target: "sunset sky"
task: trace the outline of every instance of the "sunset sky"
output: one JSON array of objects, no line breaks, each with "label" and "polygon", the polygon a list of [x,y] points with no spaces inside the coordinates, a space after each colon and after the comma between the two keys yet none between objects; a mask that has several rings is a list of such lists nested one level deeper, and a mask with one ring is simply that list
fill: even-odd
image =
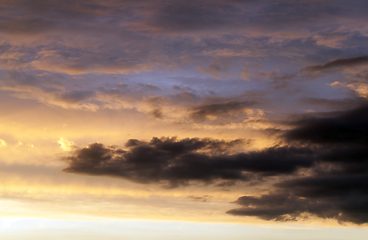
[{"label": "sunset sky", "polygon": [[184,1],[174,0],[0,0],[0,238],[5,240],[46,239],[240,239],[260,240],[317,239],[367,239],[368,229],[368,0],[188,0]]}]

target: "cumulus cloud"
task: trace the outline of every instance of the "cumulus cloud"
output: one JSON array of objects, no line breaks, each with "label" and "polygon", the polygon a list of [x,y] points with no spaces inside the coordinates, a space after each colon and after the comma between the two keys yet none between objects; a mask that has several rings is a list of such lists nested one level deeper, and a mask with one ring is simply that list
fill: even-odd
[{"label": "cumulus cloud", "polygon": [[185,184],[191,181],[208,182],[215,182],[219,180],[229,180],[248,181],[258,178],[294,173],[300,168],[313,166],[313,162],[307,157],[313,152],[309,150],[290,147],[270,148],[263,151],[255,151],[247,153],[231,153],[230,150],[238,145],[247,144],[251,142],[238,139],[231,141],[195,138],[178,140],[174,138],[153,138],[150,142],[146,142],[133,139],[129,140],[126,145],[126,150],[114,147],[107,147],[100,143],[94,143],[85,148],[78,149],[70,156],[65,158],[70,165],[62,171],[70,173],[119,177],[127,179],[131,181],[143,183],[162,183],[172,187]]}]

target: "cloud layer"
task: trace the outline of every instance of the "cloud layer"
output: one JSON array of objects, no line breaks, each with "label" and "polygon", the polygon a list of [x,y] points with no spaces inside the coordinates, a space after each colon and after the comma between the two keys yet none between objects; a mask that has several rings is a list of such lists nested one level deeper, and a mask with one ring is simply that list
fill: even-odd
[{"label": "cloud layer", "polygon": [[[248,216],[256,216],[263,219],[280,221],[293,220],[312,215],[322,218],[333,218],[341,222],[351,222],[359,224],[368,222],[368,184],[368,151],[366,147],[368,143],[368,106],[364,105],[356,109],[322,114],[303,117],[290,123],[293,128],[284,132],[281,136],[290,146],[277,146],[257,151],[234,153],[234,148],[251,142],[238,139],[231,141],[192,138],[179,140],[175,138],[154,138],[149,142],[132,139],[127,142],[125,150],[113,146],[107,147],[100,143],[94,143],[85,148],[77,148],[71,156],[65,158],[70,165],[62,171],[71,173],[119,177],[132,181],[146,184],[151,183],[159,183],[171,187],[176,187],[195,182],[216,183],[220,185],[224,181],[238,181],[245,182],[255,180],[265,180],[269,177],[279,177],[279,181],[273,185],[269,193],[258,196],[242,196],[235,202],[243,208],[229,210],[228,214]],[[286,180],[282,178],[288,176]]]},{"label": "cloud layer", "polygon": [[[221,211],[224,219],[243,219],[238,216],[249,216],[276,221],[298,220],[310,216],[360,224],[367,223],[368,130],[368,26],[368,1],[272,0],[170,0],[78,0],[14,0],[0,2],[0,146],[4,156],[0,161],[63,165],[63,178],[102,180],[124,185],[119,193],[124,192],[127,185],[183,195],[185,200],[224,203],[228,204]],[[50,160],[49,154],[55,156],[62,150],[68,155],[63,158],[64,162]],[[107,146],[107,142],[126,142],[126,146]],[[86,178],[79,175],[102,176],[106,178]],[[216,191],[227,196],[224,202]],[[205,187],[206,193],[196,193]]]},{"label": "cloud layer", "polygon": [[249,141],[237,140],[229,141],[206,139],[188,139],[178,140],[174,138],[153,138],[150,142],[146,142],[132,139],[127,142],[128,151],[113,147],[107,147],[99,143],[92,144],[85,148],[78,149],[70,156],[66,158],[70,165],[62,171],[73,173],[119,177],[142,183],[163,183],[171,187],[186,184],[190,181],[211,182],[211,181],[228,180],[250,181],[258,178],[292,173],[303,167],[310,167],[314,163],[307,158],[311,151],[291,147],[279,148],[271,148],[260,152],[238,153],[230,153],[231,148],[243,144],[249,144]]},{"label": "cloud layer", "polygon": [[315,154],[309,158],[317,163],[311,168],[307,176],[300,176],[281,181],[274,186],[270,193],[258,197],[248,196],[241,197],[235,202],[243,207],[231,210],[227,213],[235,215],[254,216],[268,220],[272,219],[281,221],[290,220],[295,220],[299,217],[304,217],[311,214],[321,218],[334,218],[341,222],[351,222],[359,224],[368,222],[368,176],[368,151],[366,147],[368,143],[368,105],[353,110],[335,113],[331,116],[306,118],[296,122],[297,126],[284,134],[285,139],[291,143],[297,142],[309,145],[303,149],[314,149]]}]

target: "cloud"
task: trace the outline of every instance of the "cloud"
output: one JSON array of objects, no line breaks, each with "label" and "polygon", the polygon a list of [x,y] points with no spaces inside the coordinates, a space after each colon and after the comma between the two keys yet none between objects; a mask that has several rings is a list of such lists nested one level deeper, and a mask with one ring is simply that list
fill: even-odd
[{"label": "cloud", "polygon": [[285,133],[284,137],[289,141],[299,141],[320,144],[361,144],[368,143],[368,129],[367,125],[368,121],[368,105],[364,105],[360,107],[352,110],[338,112],[334,114],[336,116],[326,117],[313,117],[307,118],[294,122],[297,126],[296,128]]},{"label": "cloud", "polygon": [[331,34],[319,34],[312,37],[316,42],[317,45],[326,46],[332,48],[339,48],[343,47],[343,41],[347,39],[349,37],[347,33],[333,33]]},{"label": "cloud", "polygon": [[[270,178],[277,183],[261,196],[247,196],[237,202],[244,208],[229,213],[279,220],[293,219],[311,213],[321,217],[331,217],[342,221],[365,222],[363,204],[367,196],[363,188],[367,173],[367,114],[366,102],[337,95],[335,87],[326,95],[335,94],[336,99],[320,99],[323,89],[317,84],[342,80],[341,86],[352,88],[362,96],[367,95],[367,72],[363,69],[368,62],[367,52],[366,1],[352,1],[346,8],[346,1],[288,1],[242,1],[238,0],[164,1],[99,1],[16,0],[0,2],[2,40],[0,44],[0,62],[4,73],[0,71],[1,90],[23,99],[32,99],[47,105],[59,106],[67,109],[112,110],[129,109],[166,123],[186,123],[185,128],[196,129],[202,126],[226,134],[221,128],[252,128],[258,131],[277,126],[271,119],[291,110],[289,103],[295,100],[296,95],[311,97],[303,102],[340,110],[334,113],[309,115],[287,125],[287,130],[276,131],[282,144],[256,151],[241,152],[248,142],[207,139],[195,139],[155,138],[150,141],[131,140],[122,148],[93,143],[84,148],[76,148],[66,160],[69,165],[64,171],[72,173],[116,177],[147,184],[156,183],[174,187],[194,182],[215,183],[224,181],[243,182]],[[282,104],[282,112],[267,105],[265,111],[253,108],[261,103],[263,98],[274,104]],[[241,93],[246,90],[255,92],[272,86],[272,90],[259,97],[247,97]],[[354,206],[362,208],[360,217],[348,218]],[[322,76],[323,71],[343,69],[344,73],[336,71],[334,76]],[[297,80],[313,78],[322,80],[303,85]],[[68,141],[60,139],[60,145],[70,150]],[[179,85],[172,94],[168,89],[174,84]],[[146,126],[160,125],[155,121]],[[319,64],[324,59],[336,59]],[[178,80],[183,73],[188,77]],[[203,74],[219,80],[205,78]],[[157,70],[154,74],[142,73]],[[263,119],[264,112],[271,113]],[[318,195],[318,191],[329,195]],[[221,92],[221,97],[214,98]]]},{"label": "cloud", "polygon": [[198,121],[202,121],[208,118],[218,118],[227,116],[231,115],[235,115],[244,114],[245,110],[248,109],[256,104],[256,102],[252,101],[226,101],[228,102],[220,103],[216,103],[205,105],[197,106],[192,109],[190,114],[190,118],[191,118]]},{"label": "cloud", "polygon": [[68,141],[67,139],[61,138],[60,138],[58,142],[59,145],[62,150],[67,151],[71,151],[73,149],[74,143],[73,141]]},{"label": "cloud", "polygon": [[126,143],[127,150],[114,147],[107,147],[100,143],[94,143],[85,148],[77,149],[72,155],[65,158],[69,165],[63,172],[82,174],[119,177],[132,181],[142,183],[161,183],[173,187],[187,184],[192,181],[196,181],[209,183],[221,180],[229,180],[248,181],[258,178],[295,173],[299,168],[310,167],[314,164],[308,157],[312,151],[290,147],[272,148],[261,151],[256,151],[245,153],[231,153],[230,151],[235,147],[248,144],[251,142],[238,139],[231,141],[195,138],[178,140],[174,138],[154,138],[149,142],[132,139]]},{"label": "cloud", "polygon": [[[367,195],[366,193],[362,194],[349,192],[340,191],[340,195],[333,197],[326,196],[320,197],[305,197],[307,194],[295,195],[293,193],[293,189],[302,187],[299,185],[294,185],[293,188],[286,189],[291,192],[282,192],[264,195],[259,197],[243,196],[235,202],[244,208],[235,209],[228,211],[229,214],[247,216],[256,216],[265,220],[288,221],[295,220],[313,215],[324,219],[333,218],[337,220],[341,223],[346,222],[350,222],[360,224],[368,222]],[[325,183],[322,181],[315,184],[318,186]],[[332,182],[337,183],[336,179],[328,179]],[[362,187],[367,188],[367,184],[360,184]],[[361,178],[360,181],[366,181],[368,178]],[[331,190],[330,186],[326,184],[326,189]],[[342,185],[348,186],[349,184],[342,183]]]},{"label": "cloud", "polygon": [[4,141],[6,140],[0,139],[0,148],[7,147],[7,143]]},{"label": "cloud", "polygon": [[221,9],[217,3],[211,6],[205,1],[201,3],[197,3],[192,1],[190,3],[186,3],[174,1],[173,3],[161,5],[156,11],[151,24],[157,28],[164,31],[187,31],[200,30],[217,27],[220,27],[226,24],[229,20],[228,18],[224,18]]},{"label": "cloud", "polygon": [[357,108],[357,107],[368,104],[367,103],[367,99],[361,97],[358,97],[354,98],[335,99],[315,98],[304,98],[299,101],[303,104],[307,104],[311,105],[315,107],[325,107],[329,109],[344,110]]},{"label": "cloud", "polygon": [[307,144],[304,148],[314,151],[308,156],[316,162],[309,170],[307,175],[295,176],[286,180],[282,180],[275,184],[269,193],[258,196],[242,196],[235,202],[243,207],[228,211],[229,214],[243,216],[256,216],[262,219],[281,221],[296,220],[312,216],[335,219],[340,222],[350,222],[358,224],[368,223],[368,152],[367,148],[368,140],[368,104],[354,109],[327,114],[317,117],[306,118],[296,122],[296,127],[286,132],[283,136],[289,143],[294,144],[300,143]]},{"label": "cloud", "polygon": [[192,196],[188,196],[188,198],[194,201],[207,202],[208,202],[209,199],[213,197],[208,195],[200,196],[196,196],[190,195]]},{"label": "cloud", "polygon": [[202,73],[206,75],[208,75],[216,79],[221,79],[224,75],[226,78],[230,78],[231,76],[231,75],[228,70],[229,68],[229,67],[225,65],[230,65],[228,64],[221,64],[213,63],[209,65],[206,67],[198,66],[197,69]]},{"label": "cloud", "polygon": [[352,67],[365,64],[368,64],[368,56],[359,56],[361,57],[351,58],[347,58],[337,59],[326,63],[322,65],[317,65],[313,66],[303,69],[305,71],[310,72],[314,72],[327,70],[336,69],[334,68]]},{"label": "cloud", "polygon": [[296,178],[278,183],[271,193],[262,195],[257,197],[251,196],[242,196],[235,202],[243,207],[228,211],[229,215],[256,216],[262,219],[269,220],[284,221],[297,220],[312,216],[326,219],[330,218],[335,219],[341,223],[346,222],[361,224],[368,222],[368,210],[367,206],[368,200],[367,184],[368,177],[367,170],[365,174],[347,175],[341,174],[327,174],[308,177]]},{"label": "cloud", "polygon": [[83,90],[84,91],[71,91],[62,93],[59,97],[61,101],[68,103],[77,103],[79,102],[88,100],[95,96],[95,92],[91,91],[87,91]]},{"label": "cloud", "polygon": [[6,71],[6,77],[0,80],[0,91],[5,91],[18,98],[36,101],[49,106],[55,106],[67,109],[74,109],[96,111],[105,109],[118,110],[132,110],[144,114],[148,119],[189,125],[194,122],[203,125],[214,125],[231,121],[243,122],[246,118],[259,117],[263,119],[264,111],[252,107],[267,105],[263,95],[247,92],[228,97],[224,96],[218,96],[214,92],[194,90],[188,87],[174,87],[167,88],[151,84],[136,82],[126,79],[116,80],[116,76],[105,76],[105,81],[100,81],[100,77],[93,76],[73,76],[43,71],[13,71]]},{"label": "cloud", "polygon": [[154,109],[151,113],[153,117],[157,119],[161,119],[163,116],[163,114],[161,110],[159,109]]},{"label": "cloud", "polygon": [[[309,43],[306,39],[318,39],[310,49],[311,55],[319,51],[321,39],[330,38],[342,35],[351,36],[350,32],[360,32],[355,21],[365,20],[365,14],[361,13],[361,2],[351,4],[351,8],[347,9],[342,1],[332,4],[327,1],[319,3],[317,9],[315,3],[304,1],[295,4],[288,1],[210,1],[206,0],[185,2],[179,1],[152,1],[79,1],[75,3],[68,1],[24,1],[0,2],[1,12],[3,17],[0,21],[0,30],[3,34],[6,51],[2,57],[6,66],[15,69],[20,67],[59,72],[75,75],[91,73],[104,74],[118,73],[129,74],[161,69],[168,70],[198,66],[199,71],[215,78],[236,77],[234,73],[239,68],[239,64],[224,65],[212,62],[214,56],[224,60],[235,59],[243,63],[247,61],[270,56],[298,55],[303,53],[299,49]],[[321,30],[311,30],[316,24],[322,29],[329,28],[331,24],[348,26],[355,26],[350,31],[325,33]],[[285,42],[281,48],[276,42]],[[346,20],[355,19],[354,24]],[[360,13],[353,16],[351,12]]]},{"label": "cloud", "polygon": [[[368,143],[368,106],[364,99],[357,99],[356,108],[331,112],[315,113],[299,116],[288,123],[288,129],[280,131],[280,140],[283,144],[255,151],[242,152],[244,147],[252,142],[238,139],[232,141],[192,138],[183,139],[171,138],[154,138],[149,142],[133,139],[129,140],[123,148],[95,143],[83,148],[77,148],[68,156],[63,159],[69,164],[63,171],[69,173],[122,178],[127,180],[144,184],[160,184],[167,187],[177,187],[194,183],[216,184],[220,186],[225,183],[250,182],[255,184],[271,179],[274,184],[269,187],[269,191],[259,196],[242,196],[235,203],[239,204],[240,208],[229,210],[229,214],[240,216],[254,216],[266,220],[287,221],[303,219],[313,216],[324,219],[334,219],[340,222],[349,222],[360,224],[368,222],[368,185],[368,151],[366,147]],[[213,116],[218,117],[237,114],[252,103],[244,101],[229,101],[222,104],[208,104],[192,109],[198,120]],[[335,100],[313,99],[328,104],[336,104]],[[350,106],[351,99],[347,99],[347,106]]]}]

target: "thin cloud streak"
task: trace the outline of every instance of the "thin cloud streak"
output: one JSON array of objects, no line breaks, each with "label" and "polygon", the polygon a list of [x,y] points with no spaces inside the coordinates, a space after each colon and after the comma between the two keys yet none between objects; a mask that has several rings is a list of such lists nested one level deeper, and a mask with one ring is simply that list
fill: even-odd
[{"label": "thin cloud streak", "polygon": [[338,59],[328,62],[322,65],[317,65],[313,66],[303,69],[305,71],[312,72],[328,70],[343,67],[352,67],[361,65],[368,64],[368,56],[361,56],[354,58],[350,58]]}]

